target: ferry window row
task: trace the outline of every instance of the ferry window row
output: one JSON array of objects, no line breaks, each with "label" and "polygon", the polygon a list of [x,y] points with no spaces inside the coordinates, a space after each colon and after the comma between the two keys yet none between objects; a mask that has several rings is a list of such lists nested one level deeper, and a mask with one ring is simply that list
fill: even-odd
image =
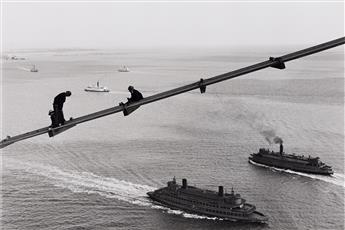
[{"label": "ferry window row", "polygon": [[169,194],[165,194],[168,196],[173,198],[174,199],[181,200],[195,204],[199,204],[200,205],[212,207],[219,208],[219,206],[214,204],[204,203],[206,202],[200,202],[198,201],[185,199],[181,197],[177,197],[173,195]]},{"label": "ferry window row", "polygon": [[241,213],[228,212],[215,210],[210,209],[206,209],[206,211],[214,213],[227,215],[238,216],[243,216],[243,214]]},{"label": "ferry window row", "polygon": [[[243,216],[243,214],[242,213],[228,212],[211,209],[206,209],[208,208],[204,209],[205,210],[208,212],[220,214],[236,216]],[[178,201],[179,200],[175,198],[177,197],[172,197],[175,199],[167,198],[166,199],[166,200],[172,203],[178,204],[179,205],[184,206],[185,204]],[[200,211],[201,210],[203,209],[199,207]]]}]

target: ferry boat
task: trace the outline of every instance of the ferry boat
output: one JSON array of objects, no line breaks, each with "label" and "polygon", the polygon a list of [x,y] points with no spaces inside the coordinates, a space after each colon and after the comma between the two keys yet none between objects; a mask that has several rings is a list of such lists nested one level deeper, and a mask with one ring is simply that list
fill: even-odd
[{"label": "ferry boat", "polygon": [[317,174],[328,175],[332,175],[333,171],[331,167],[320,161],[320,157],[312,157],[310,156],[306,157],[302,155],[291,154],[287,154],[283,152],[283,146],[284,145],[280,144],[280,151],[278,152],[270,151],[269,149],[259,148],[259,152],[251,154],[249,158],[249,162],[252,163],[252,162],[264,165],[278,168],[283,169],[288,169],[299,172]]},{"label": "ferry boat", "polygon": [[106,87],[104,86],[100,86],[100,85],[98,80],[96,85],[87,86],[84,90],[90,92],[107,92],[111,91]]},{"label": "ferry boat", "polygon": [[223,186],[219,186],[218,192],[202,189],[192,186],[187,185],[187,180],[182,178],[182,185],[177,184],[175,178],[171,181],[167,182],[167,186],[147,193],[150,198],[170,208],[186,211],[186,212],[211,217],[216,217],[227,220],[237,221],[265,223],[268,219],[265,215],[257,211],[254,205],[246,203],[245,199],[241,198],[240,194],[234,194],[233,188],[230,194],[224,192]]}]

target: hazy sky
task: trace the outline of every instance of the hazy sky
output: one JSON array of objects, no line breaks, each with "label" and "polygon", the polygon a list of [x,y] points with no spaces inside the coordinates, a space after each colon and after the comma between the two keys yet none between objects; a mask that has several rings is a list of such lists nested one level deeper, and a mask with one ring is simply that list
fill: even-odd
[{"label": "hazy sky", "polygon": [[147,48],[164,47],[210,47],[260,45],[316,44],[344,36],[344,2],[338,2],[249,2],[245,3],[237,2],[147,2],[143,3],[137,2],[70,2],[2,2],[2,46],[4,50],[22,48],[104,48],[108,47],[117,48],[132,48],[143,47]]}]

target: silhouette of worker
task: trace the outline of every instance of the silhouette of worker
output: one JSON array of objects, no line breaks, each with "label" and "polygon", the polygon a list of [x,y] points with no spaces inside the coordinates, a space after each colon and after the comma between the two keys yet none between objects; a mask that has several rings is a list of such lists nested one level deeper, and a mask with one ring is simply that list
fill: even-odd
[{"label": "silhouette of worker", "polygon": [[131,94],[131,97],[126,99],[128,99],[128,102],[125,104],[127,104],[139,101],[144,98],[143,97],[143,96],[138,90],[134,89],[134,87],[133,86],[129,86],[128,89],[128,90]]},{"label": "silhouette of worker", "polygon": [[53,114],[55,118],[56,119],[52,119],[52,127],[56,127],[60,125],[64,125],[65,121],[64,115],[63,112],[63,105],[66,100],[66,97],[72,96],[70,91],[66,91],[59,94],[54,98],[53,107],[54,109]]}]

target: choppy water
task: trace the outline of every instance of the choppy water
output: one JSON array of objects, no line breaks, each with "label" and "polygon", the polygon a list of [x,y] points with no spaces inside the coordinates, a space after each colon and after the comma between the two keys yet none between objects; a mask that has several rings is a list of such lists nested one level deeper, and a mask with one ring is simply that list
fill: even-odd
[{"label": "choppy water", "polygon": [[[76,126],[67,132],[52,138],[41,136],[17,143],[1,150],[2,160],[2,229],[344,229],[344,53],[341,47],[329,51],[287,63],[287,70],[268,69],[229,81],[209,86],[205,95],[195,91],[144,106],[127,117],[117,114]],[[113,106],[126,99],[128,85],[134,85],[146,96],[239,68],[295,49],[283,49],[279,51],[259,50],[255,52],[240,52],[231,50],[157,51],[76,50],[24,51],[14,53],[28,60],[3,60],[2,73],[2,135],[14,135],[49,125],[48,111],[55,95],[61,91],[72,90],[72,95],[65,104],[65,117],[75,117]],[[219,184],[230,190],[232,188],[270,218],[267,225],[244,224],[189,214],[163,207],[147,198],[146,193],[165,185],[174,175],[179,179],[187,178],[189,183],[204,188],[216,190]],[[266,141],[263,133],[272,133],[284,139],[285,151],[318,156],[326,163],[333,166],[335,173],[332,177],[312,175],[262,167],[248,163],[248,155],[262,147],[279,149]],[[87,93],[82,89],[98,81],[112,90],[109,94]],[[116,72],[121,65],[128,65],[132,71],[128,73]],[[34,74],[28,71],[34,63],[40,72]]]}]

